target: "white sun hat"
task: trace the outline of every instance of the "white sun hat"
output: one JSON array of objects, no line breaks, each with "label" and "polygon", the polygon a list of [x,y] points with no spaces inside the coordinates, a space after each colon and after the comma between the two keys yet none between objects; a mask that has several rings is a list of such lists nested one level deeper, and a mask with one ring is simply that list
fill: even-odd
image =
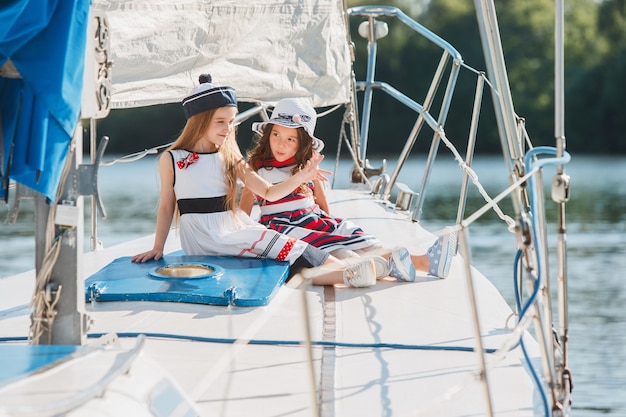
[{"label": "white sun hat", "polygon": [[287,98],[279,101],[274,108],[269,121],[265,122],[256,122],[252,124],[252,131],[262,135],[265,129],[268,124],[275,124],[291,128],[295,128],[302,127],[309,135],[312,139],[312,144],[313,150],[319,153],[324,149],[324,142],[314,136],[314,132],[316,124],[317,115],[314,109],[308,100],[297,98]]}]

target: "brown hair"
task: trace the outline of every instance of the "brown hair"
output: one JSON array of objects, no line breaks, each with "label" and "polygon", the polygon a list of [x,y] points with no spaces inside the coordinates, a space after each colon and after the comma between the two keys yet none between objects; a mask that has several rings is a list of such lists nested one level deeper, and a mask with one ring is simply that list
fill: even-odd
[{"label": "brown hair", "polygon": [[[273,124],[268,123],[265,128],[262,135],[255,134],[255,138],[254,147],[247,152],[249,166],[256,171],[263,166],[263,162],[274,158],[270,146],[269,139],[272,129]],[[306,164],[308,160],[312,158],[313,153],[312,140],[310,136],[303,127],[296,128],[298,137],[298,148],[295,155],[296,164],[291,172],[294,174],[303,168]]]}]

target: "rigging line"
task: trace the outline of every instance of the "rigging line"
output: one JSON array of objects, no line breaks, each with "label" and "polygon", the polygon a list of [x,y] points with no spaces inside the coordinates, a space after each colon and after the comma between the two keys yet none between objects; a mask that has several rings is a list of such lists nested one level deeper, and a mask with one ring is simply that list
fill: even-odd
[{"label": "rigging line", "polygon": [[117,163],[127,163],[136,161],[141,159],[150,154],[157,154],[160,149],[165,148],[170,146],[173,142],[165,144],[146,149],[145,150],[133,153],[108,161],[101,162],[99,165],[100,167],[104,167],[113,165]]},{"label": "rigging line", "polygon": [[[428,345],[417,345],[394,343],[386,343],[382,342],[370,343],[327,341],[319,341],[312,340],[310,344],[321,346],[343,347],[354,348],[396,349],[411,350],[444,351],[474,352],[475,348],[467,346],[458,346],[442,345],[438,346]],[[242,338],[217,338],[198,336],[179,335],[147,332],[124,332],[117,333],[118,337],[136,337],[142,334],[148,337],[178,339],[211,343],[222,343],[231,344],[236,343]],[[246,339],[247,343],[253,345],[305,345],[305,342],[297,340],[282,340],[260,339]],[[89,333],[88,338],[101,337],[105,333]],[[498,350],[491,348],[484,348],[485,353],[494,353]]]},{"label": "rigging line", "polygon": [[[346,132],[346,125],[350,126],[355,116],[352,110],[349,106],[346,106],[342,119],[340,127],[339,137],[336,158],[336,167],[338,167],[338,163],[341,149],[341,143],[343,139],[349,151],[355,166],[359,167],[358,158],[353,148],[353,144],[348,140],[348,136]],[[351,129],[351,138],[354,143],[354,147],[358,145],[357,141],[360,141],[360,137],[353,135]],[[361,169],[360,174],[364,177],[364,173]]]},{"label": "rigging line", "polygon": [[[311,341],[312,345],[327,347],[386,349],[420,350],[425,351],[447,351],[473,353],[476,350],[472,347],[458,346],[406,345],[408,344],[383,343],[354,343],[331,341]],[[214,338],[198,336],[168,334],[162,333],[139,332],[125,332],[115,334],[120,338],[131,338],[143,336],[150,338],[185,340],[194,342],[236,344],[239,339],[229,338]],[[498,349],[488,348],[484,349],[485,353],[491,354],[490,361],[487,365],[487,370],[493,370],[498,363],[507,358],[506,354],[510,349],[504,346]],[[464,381],[450,388],[444,394],[440,396],[440,401],[447,401],[456,394],[463,392],[463,388],[477,379],[479,375],[473,374]],[[253,345],[260,345],[264,346],[269,345],[304,345],[303,341],[287,340],[269,340],[249,339],[246,344]],[[13,342],[26,340],[26,337],[0,337],[0,342]],[[106,335],[109,333],[89,333],[86,337],[96,339]],[[518,323],[518,328],[517,332],[520,333],[524,330],[521,326],[525,321]]]},{"label": "rigging line", "polygon": [[[530,296],[524,305],[521,305],[521,295],[518,290],[517,285],[515,285],[515,299],[519,313],[519,318],[525,317],[527,314],[529,309],[535,302],[541,287],[540,284],[540,280],[537,276],[533,279],[535,284]],[[519,250],[518,252],[519,256],[516,255],[516,262],[519,263],[521,258],[521,255],[523,251]],[[514,275],[514,279],[516,283],[518,279],[517,273],[517,266]]]},{"label": "rigging line", "polygon": [[63,239],[68,229],[63,229],[55,236],[56,227],[55,220],[58,203],[63,196],[66,184],[76,157],[76,140],[72,139],[66,160],[63,166],[59,182],[62,186],[57,187],[56,201],[49,206],[44,233],[43,259],[36,271],[34,290],[29,305],[32,309],[31,316],[31,324],[29,330],[29,341],[35,344],[39,344],[39,340],[46,330],[48,333],[49,343],[52,337],[52,325],[56,315],[54,308],[59,299],[61,287],[57,289],[54,300],[51,291],[48,291],[48,286],[61,251]]},{"label": "rigging line", "polygon": [[[438,346],[430,345],[415,345],[395,343],[385,343],[381,342],[375,343],[342,342],[332,341],[316,341],[314,340],[310,343],[317,346],[330,347],[363,348],[436,351],[474,352],[475,348],[468,346],[462,346],[442,345]],[[208,343],[236,344],[242,340],[241,338],[218,338],[167,333],[145,332],[121,332],[115,334],[120,338],[134,338],[143,335],[150,338],[155,338],[181,340]],[[305,345],[305,342],[297,340],[246,339],[246,343],[252,345],[277,345],[294,346]],[[15,342],[28,340],[25,336],[6,336],[0,338],[0,342]],[[110,333],[88,333],[87,338],[98,338],[106,335]],[[498,353],[498,349],[492,348],[485,348],[484,352],[490,354]]]},{"label": "rigging line", "polygon": [[318,113],[316,113],[316,117],[319,119],[328,115],[332,113],[342,106],[344,105],[342,104],[338,104],[322,112]]},{"label": "rigging line", "polygon": [[[514,285],[514,296],[518,313],[517,322],[510,330],[511,334],[494,354],[496,356],[503,356],[517,347],[522,339],[525,331],[529,329],[532,324],[533,316],[525,314],[526,308],[523,314],[519,313],[522,309],[520,306],[520,297],[518,285]],[[522,250],[518,250],[515,257],[513,274],[514,284],[517,282],[517,264],[518,264],[522,254]]]},{"label": "rigging line", "polygon": [[[532,321],[532,317],[526,314],[529,306],[533,303],[537,296],[538,291],[540,287],[539,282],[535,280],[536,285],[531,295],[527,301],[526,305],[522,308],[521,301],[521,295],[517,284],[518,280],[518,265],[521,261],[523,251],[519,249],[516,253],[514,264],[513,278],[514,282],[514,296],[517,310],[519,311],[518,323],[521,323],[523,319],[529,322]],[[537,371],[533,365],[524,343],[523,338],[520,338],[519,343],[524,357],[527,363],[534,383],[540,393],[544,410],[545,416],[549,416],[548,409],[548,401],[544,386],[542,385]]]},{"label": "rigging line", "polygon": [[[532,305],[536,304],[539,310],[539,304],[538,296],[539,292],[542,287],[543,275],[542,264],[547,261],[542,256],[543,251],[538,251],[536,249],[540,247],[542,242],[538,241],[537,220],[537,211],[536,198],[531,194],[531,209],[533,232],[533,244],[537,253],[537,271],[538,275],[534,278],[534,287],[529,298],[523,306],[521,303],[521,295],[517,284],[518,278],[517,273],[518,269],[517,267],[521,260],[522,250],[520,249],[516,254],[514,265],[514,285],[516,306],[519,312],[519,322],[530,317],[527,313]],[[569,161],[569,154],[556,158],[551,158],[537,159],[535,155],[541,153],[553,155],[555,150],[549,147],[537,147],[529,151],[525,156],[525,166],[534,167],[531,172],[539,170],[543,165],[552,164]],[[522,339],[520,338],[519,343],[530,370],[533,380],[541,395],[543,405],[547,417],[549,407],[544,385],[542,385],[536,370],[531,362]],[[535,177],[533,176],[529,181],[531,193],[535,193],[535,189],[534,185]],[[547,350],[546,343],[546,338],[540,337],[544,344],[542,349]],[[538,323],[543,327],[541,319]],[[547,375],[552,379],[552,374]],[[539,331],[543,334],[541,327]]]},{"label": "rigging line", "polygon": [[520,339],[520,345],[522,349],[523,354],[528,364],[533,381],[538,389],[539,393],[540,393],[545,417],[550,416],[549,409],[549,404],[547,396],[545,390],[537,372],[531,361],[526,349],[524,342]]},{"label": "rigging line", "polygon": [[348,142],[345,126],[350,123],[349,109],[348,111],[347,107],[343,115],[337,144],[337,148],[335,156],[335,162],[332,179],[330,187],[333,190],[335,186],[335,182],[339,168],[340,154],[341,156],[342,141],[346,140],[346,145]]},{"label": "rigging line", "polygon": [[[476,186],[479,192],[483,197],[487,203],[488,208],[493,208],[500,219],[507,223],[511,232],[516,222],[509,216],[504,214],[498,205],[496,203],[500,200],[495,200],[490,197],[479,181],[476,173],[463,159],[455,147],[446,136],[442,127],[438,127],[439,136],[446,146],[452,152],[462,171],[463,171],[472,179],[472,183]],[[472,223],[466,223],[466,226]],[[483,211],[480,215],[481,215],[485,212]]]},{"label": "rigging line", "polygon": [[17,306],[6,309],[0,311],[0,321],[4,320],[4,317],[10,318],[15,314],[17,314],[23,310],[27,310],[30,309],[29,305],[27,304],[22,304]]},{"label": "rigging line", "polygon": [[[99,164],[100,167],[104,167],[113,165],[117,163],[127,163],[136,161],[141,159],[151,154],[156,154],[162,149],[167,148],[175,142],[173,141],[164,144],[145,149],[144,150],[128,154],[119,158],[114,159],[109,161],[104,161]],[[247,113],[251,111],[258,112],[263,109],[253,108],[237,115],[243,117]],[[240,125],[241,121],[237,122],[236,120],[236,125]],[[250,117],[251,116],[247,116],[244,120]],[[334,111],[334,108],[328,111]]]},{"label": "rigging line", "polygon": [[59,299],[61,287],[58,288],[54,299],[51,299],[52,295],[48,292],[47,287],[55,265],[58,259],[62,245],[62,239],[63,235],[58,237],[47,251],[36,274],[36,284],[29,306],[32,310],[31,314],[30,341],[34,344],[39,344],[39,340],[46,330],[48,330],[50,339],[52,326],[56,313],[54,309]]},{"label": "rigging line", "polygon": [[[495,91],[495,89],[493,85],[487,77],[484,71],[480,71],[468,65],[464,62],[463,61],[460,65],[461,67],[466,69],[481,77],[485,80],[485,82],[491,89]],[[496,90],[496,94],[498,94],[497,92]]]},{"label": "rigging line", "polygon": [[[144,150],[128,154],[118,158],[113,159],[108,161],[104,161],[99,164],[100,167],[104,167],[111,166],[117,163],[127,163],[136,161],[141,159],[149,155],[157,154],[160,150],[169,147],[173,142],[168,143],[145,149]],[[320,118],[325,116],[333,112],[342,105],[335,105],[335,106],[323,112],[317,114],[317,117]]]},{"label": "rigging line", "polygon": [[[539,220],[537,203],[538,199],[535,195],[535,177],[529,179],[530,191],[530,210],[532,222],[533,240],[534,246],[537,252],[536,256],[538,279],[538,286],[542,286],[544,279],[544,264],[548,264],[543,251],[538,250],[544,242],[539,240]],[[529,150],[525,156],[525,161],[526,166],[535,166],[540,169],[545,165],[563,164],[569,162],[570,158],[569,153],[564,152],[563,156],[540,159],[536,157],[538,154],[557,155],[557,148],[543,146]]]},{"label": "rigging line", "polygon": [[[474,353],[474,348],[461,346],[442,346],[414,345],[383,343],[353,343],[330,341],[312,341],[312,345],[327,347],[363,348],[386,349],[398,349],[432,351],[448,351]],[[120,338],[131,338],[143,336],[147,338],[154,338],[184,340],[196,342],[213,343],[226,343],[233,344],[237,342],[237,339],[214,338],[195,336],[142,332],[127,332],[115,334]],[[450,398],[457,394],[464,392],[463,388],[468,386],[479,377],[474,373],[461,382],[450,388],[443,394],[432,401],[431,402],[430,408],[439,403],[449,402]],[[485,353],[491,354],[489,364],[487,364],[487,370],[491,370],[499,363],[506,358],[506,353],[509,350],[504,348],[496,349],[486,348]],[[250,339],[247,343],[250,345],[302,345],[304,342],[291,340],[262,340]],[[27,339],[24,337],[0,337],[0,342],[22,341]],[[89,333],[86,337],[96,339],[106,335],[109,333]],[[419,411],[411,415],[422,415]]]},{"label": "rigging line", "polygon": [[[455,226],[457,231],[462,227],[467,227],[480,217],[486,212],[493,207],[497,207],[497,203],[512,192],[539,170],[539,167],[533,169],[513,183],[499,194],[486,204],[477,210],[471,215],[461,222],[461,226]],[[505,217],[512,222],[506,221],[509,225],[509,231],[512,232],[516,222],[508,216]]]},{"label": "rigging line", "polygon": [[[363,168],[359,162],[358,158],[353,149],[346,136],[343,137],[345,138],[343,138],[347,148],[350,153],[356,169],[357,169],[361,177],[362,181],[363,181],[371,187],[371,183],[367,177],[363,169]],[[365,160],[361,162],[365,163]]]},{"label": "rigging line", "polygon": [[[532,237],[534,246],[536,250],[537,276],[538,276],[536,286],[542,290],[547,287],[547,251],[541,250],[547,243],[544,238],[540,240],[540,225],[542,219],[538,215],[539,211],[543,212],[539,206],[541,196],[536,195],[538,186],[535,183],[535,178],[529,179],[530,197],[530,210],[532,217]],[[537,311],[538,332],[537,336],[543,341],[543,352],[544,377],[552,395],[553,406],[558,405],[558,396],[556,390],[556,379],[553,347],[548,343],[552,339],[546,331],[547,327],[543,321],[540,311],[540,298],[535,303]],[[553,147],[541,146],[528,151],[524,157],[524,161],[527,166],[538,166],[562,164],[569,162],[570,158],[570,154],[564,151],[562,156],[552,157],[547,157],[540,160],[537,156],[540,154],[551,155],[549,156],[558,155],[557,149]],[[548,312],[548,316],[546,320],[550,319],[551,312]]]}]

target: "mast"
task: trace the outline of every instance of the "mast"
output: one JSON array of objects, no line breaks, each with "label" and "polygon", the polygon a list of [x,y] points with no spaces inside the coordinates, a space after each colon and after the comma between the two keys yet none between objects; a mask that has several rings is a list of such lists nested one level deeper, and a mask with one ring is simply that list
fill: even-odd
[{"label": "mast", "polygon": [[82,130],[78,125],[71,143],[70,155],[67,161],[69,172],[61,186],[63,191],[57,202],[51,205],[46,202],[43,196],[37,194],[35,201],[36,228],[35,232],[36,244],[36,265],[37,275],[36,290],[32,302],[34,306],[31,318],[31,342],[35,344],[80,345],[84,343],[86,330],[85,326],[86,318],[82,258],[84,234],[84,203],[75,180],[75,174],[79,168],[78,161],[82,160]]},{"label": "mast", "polygon": [[85,342],[88,322],[85,306],[85,294],[83,272],[84,230],[84,196],[91,197],[91,249],[96,251],[96,207],[103,218],[106,214],[98,193],[98,169],[109,139],[104,137],[96,151],[95,146],[95,119],[108,116],[110,108],[111,63],[109,56],[109,42],[108,23],[103,13],[91,9],[87,29],[87,42],[84,55],[85,65],[81,112],[81,117],[91,119],[91,129],[90,164],[83,164],[83,129],[80,120],[76,125],[68,151],[69,155],[60,182],[56,201],[50,204],[43,195],[37,194],[35,198],[36,280],[31,319],[30,342],[36,344],[81,345]]},{"label": "mast", "polygon": [[[568,315],[567,249],[565,215],[565,203],[569,200],[570,178],[565,172],[563,165],[558,165],[556,174],[552,181],[552,199],[558,206],[557,233],[557,267],[559,334],[559,339],[562,351],[561,378],[563,396],[567,398],[572,388],[570,372],[568,366],[568,353],[567,349],[569,324]],[[566,150],[564,94],[564,0],[556,0],[555,23],[555,139],[558,158],[562,157]]]}]

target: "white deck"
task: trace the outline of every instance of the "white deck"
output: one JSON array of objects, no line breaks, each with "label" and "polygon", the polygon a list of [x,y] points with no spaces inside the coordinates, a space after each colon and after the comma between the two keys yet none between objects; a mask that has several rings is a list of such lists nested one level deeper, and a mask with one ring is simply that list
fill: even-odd
[{"label": "white deck", "polygon": [[[148,302],[103,302],[85,306],[94,323],[88,333],[148,334],[143,354],[164,368],[196,404],[202,415],[247,416],[312,416],[311,403],[320,396],[323,416],[388,416],[395,415],[464,416],[485,415],[485,395],[478,378],[478,355],[474,352],[436,348],[471,348],[475,345],[462,258],[456,256],[448,279],[442,280],[421,274],[415,283],[380,281],[373,287],[366,289],[310,287],[305,291],[310,319],[312,341],[329,343],[313,348],[317,394],[312,394],[307,347],[290,343],[306,340],[301,291],[287,284],[267,306],[255,308]],[[340,193],[330,190],[328,194],[333,214],[353,219],[367,232],[376,234],[388,246],[405,245],[418,254],[424,252],[436,238],[402,214],[392,214],[366,194],[354,191]],[[521,349],[517,348],[503,357],[487,353],[486,358],[492,369],[488,373],[494,410],[496,416],[532,416],[535,388],[521,357]],[[0,299],[0,337],[26,336],[29,322],[28,305],[34,274],[27,273],[0,281],[0,293],[15,295]],[[475,279],[484,349],[499,348],[510,333],[505,327],[511,311],[492,284],[477,273]],[[85,254],[84,260],[85,276],[89,276],[117,257],[131,255],[152,246],[152,236],[105,251]],[[0,387],[0,408],[20,388],[10,386]],[[221,340],[242,339],[264,344],[215,343]],[[135,344],[135,338],[120,337],[121,345],[127,348]],[[534,341],[528,337],[527,344],[533,357],[537,357]],[[168,250],[176,249],[176,237],[171,236]],[[142,373],[129,374],[140,384]],[[91,402],[106,404],[106,395]],[[51,383],[49,396],[58,393]],[[381,347],[385,343],[399,348]],[[335,347],[334,342],[349,345]]]}]

